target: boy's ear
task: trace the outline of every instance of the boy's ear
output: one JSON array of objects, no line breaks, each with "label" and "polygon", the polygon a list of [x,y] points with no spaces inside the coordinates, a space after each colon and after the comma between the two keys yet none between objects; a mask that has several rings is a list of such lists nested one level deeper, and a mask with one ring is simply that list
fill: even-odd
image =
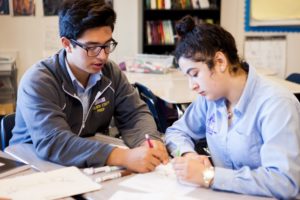
[{"label": "boy's ear", "polygon": [[70,53],[72,50],[71,45],[72,45],[70,41],[70,40],[65,37],[61,37],[61,42],[66,51]]},{"label": "boy's ear", "polygon": [[215,58],[215,65],[219,67],[219,69],[223,74],[226,71],[227,65],[228,64],[227,61],[225,54],[222,52],[218,51],[217,53],[216,51]]}]

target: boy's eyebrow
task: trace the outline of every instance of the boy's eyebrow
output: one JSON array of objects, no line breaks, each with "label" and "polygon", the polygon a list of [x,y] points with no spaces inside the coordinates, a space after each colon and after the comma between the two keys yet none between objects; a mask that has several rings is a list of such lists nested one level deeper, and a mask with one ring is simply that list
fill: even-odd
[{"label": "boy's eyebrow", "polygon": [[103,43],[94,42],[90,41],[85,43],[87,45],[103,45],[113,40],[113,38],[110,38],[110,39]]}]

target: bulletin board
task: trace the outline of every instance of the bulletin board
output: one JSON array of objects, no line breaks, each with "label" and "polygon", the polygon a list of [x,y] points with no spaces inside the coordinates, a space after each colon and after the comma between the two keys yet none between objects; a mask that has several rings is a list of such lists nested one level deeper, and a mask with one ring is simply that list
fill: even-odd
[{"label": "bulletin board", "polygon": [[300,0],[245,0],[245,31],[262,31],[283,32],[300,32]]},{"label": "bulletin board", "polygon": [[280,77],[285,78],[286,74],[286,48],[287,44],[285,36],[247,36],[245,40],[244,51],[244,56],[246,61],[252,66],[256,68],[260,68],[264,70],[274,71],[276,75]]}]

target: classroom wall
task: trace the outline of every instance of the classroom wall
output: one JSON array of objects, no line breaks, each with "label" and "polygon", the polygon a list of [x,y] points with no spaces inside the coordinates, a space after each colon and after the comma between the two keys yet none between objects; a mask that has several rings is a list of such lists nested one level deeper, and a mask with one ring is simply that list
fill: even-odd
[{"label": "classroom wall", "polygon": [[[36,0],[36,16],[22,17],[4,16],[0,16],[0,51],[18,51],[18,56],[17,63],[19,71],[18,75],[19,79],[23,74],[32,64],[56,51],[55,46],[60,47],[59,38],[57,35],[57,17],[43,17],[42,0]],[[117,13],[117,21],[114,36],[119,43],[117,49],[112,53],[111,58],[118,62],[125,57],[133,56],[141,50],[142,41],[141,36],[142,36],[141,19],[142,13],[141,0],[114,0],[114,7]],[[244,0],[222,0],[221,25],[233,34],[236,39],[239,52],[242,56],[243,52],[243,45],[245,36],[261,34],[266,35],[275,35],[272,33],[244,33]],[[284,33],[287,37],[287,69],[286,74],[294,72],[300,72],[300,54],[300,33]]]},{"label": "classroom wall", "polygon": [[[0,16],[0,52],[5,51],[13,52],[17,51],[18,55],[17,61],[18,71],[18,80],[28,68],[39,60],[51,55],[61,47],[58,34],[58,17],[56,16],[47,17],[43,16],[42,0],[36,0],[36,16],[28,16],[16,17],[12,16],[12,9],[9,16],[4,15]],[[111,55],[112,59],[118,62],[124,57],[133,56],[141,49],[141,24],[141,0],[114,0],[114,7],[117,13],[117,20],[113,36],[119,43],[115,51]]]},{"label": "classroom wall", "polygon": [[300,72],[300,33],[285,33],[263,32],[244,32],[244,20],[245,0],[222,0],[221,15],[221,25],[226,29],[233,34],[236,40],[238,49],[241,56],[243,56],[244,40],[246,36],[267,35],[286,35],[287,40],[286,57],[286,76],[294,72]]}]

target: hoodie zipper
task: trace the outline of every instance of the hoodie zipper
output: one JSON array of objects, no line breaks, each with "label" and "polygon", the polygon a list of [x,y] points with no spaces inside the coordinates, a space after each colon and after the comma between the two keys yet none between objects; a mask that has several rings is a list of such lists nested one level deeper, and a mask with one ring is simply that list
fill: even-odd
[{"label": "hoodie zipper", "polygon": [[[82,118],[82,122],[80,130],[78,134],[79,137],[82,131],[85,127],[85,123],[87,119],[91,109],[96,100],[101,97],[101,96],[107,89],[107,88],[111,86],[112,82],[110,80],[110,82],[102,91],[98,91],[98,92],[95,97],[89,108],[87,113],[85,117],[83,115]],[[80,101],[80,102],[83,107],[81,99],[75,94],[75,95],[72,94],[67,91],[64,87],[63,85],[62,87],[63,91],[72,97],[73,97]]]}]

